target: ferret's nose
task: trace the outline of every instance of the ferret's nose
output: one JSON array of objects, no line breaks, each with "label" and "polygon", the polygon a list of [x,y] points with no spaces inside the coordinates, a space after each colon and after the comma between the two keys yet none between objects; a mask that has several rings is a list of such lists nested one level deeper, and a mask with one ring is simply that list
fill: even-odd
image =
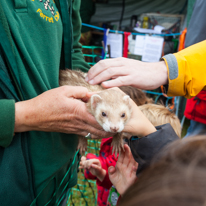
[{"label": "ferret's nose", "polygon": [[120,129],[119,128],[115,126],[116,127],[110,127],[111,132],[116,132]]}]

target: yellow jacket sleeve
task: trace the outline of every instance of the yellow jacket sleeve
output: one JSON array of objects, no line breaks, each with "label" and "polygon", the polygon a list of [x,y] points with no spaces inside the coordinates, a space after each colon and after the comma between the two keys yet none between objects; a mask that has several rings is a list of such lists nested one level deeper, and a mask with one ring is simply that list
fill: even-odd
[{"label": "yellow jacket sleeve", "polygon": [[168,88],[168,96],[185,96],[186,98],[190,98],[197,95],[201,90],[205,90],[206,88],[206,40],[191,46],[179,52],[172,54],[165,55],[163,58],[167,66],[168,72],[168,79],[169,83]]}]

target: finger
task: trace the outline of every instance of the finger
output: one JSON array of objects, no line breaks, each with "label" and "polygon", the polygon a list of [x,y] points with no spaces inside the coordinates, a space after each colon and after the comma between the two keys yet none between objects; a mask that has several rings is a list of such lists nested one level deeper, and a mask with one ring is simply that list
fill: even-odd
[{"label": "finger", "polygon": [[102,87],[107,88],[115,87],[126,86],[129,84],[127,83],[131,83],[130,79],[132,79],[128,76],[119,76],[118,78],[102,82]]},{"label": "finger", "polygon": [[[95,121],[97,120],[91,121],[87,120],[89,121],[84,123],[86,124],[82,124],[82,128],[84,128],[85,129],[80,129],[80,125],[73,125],[73,131],[71,131],[71,128],[69,132],[72,133],[74,133],[81,136],[85,136],[84,137],[88,135],[88,133],[90,133],[91,139],[99,139],[111,137],[114,134],[104,131],[103,128]],[[90,123],[91,125],[87,124]],[[91,123],[94,122],[93,124]]]},{"label": "finger", "polygon": [[108,171],[109,175],[113,175],[115,173],[116,169],[115,167],[111,166],[108,168]]},{"label": "finger", "polygon": [[111,133],[103,133],[106,135],[91,135],[91,139],[100,139],[107,138],[111,137],[114,133],[113,134]]},{"label": "finger", "polygon": [[136,173],[136,172],[138,168],[138,166],[133,166],[132,169],[132,171]]},{"label": "finger", "polygon": [[81,161],[85,161],[86,159],[85,155],[84,157],[83,155],[81,158]]},{"label": "finger", "polygon": [[105,59],[107,60],[102,60],[100,61],[92,67],[90,69],[87,75],[86,80],[86,81],[90,81],[92,79],[100,73],[109,67],[118,67],[122,65],[121,61],[118,61],[118,59]]},{"label": "finger", "polygon": [[92,164],[97,165],[101,165],[99,160],[97,159],[92,159]]},{"label": "finger", "polygon": [[94,79],[89,80],[88,83],[94,85],[94,84],[98,84],[102,82],[107,80],[112,79],[115,77],[123,76],[127,76],[128,74],[128,72],[126,68],[124,67],[110,67],[104,70],[93,78]]},{"label": "finger", "polygon": [[83,166],[84,165],[84,161],[80,161],[80,166]]},{"label": "finger", "polygon": [[85,95],[87,96],[82,99],[81,100],[86,103],[87,101],[88,103],[88,101],[91,97],[93,95],[99,92],[89,92]]},{"label": "finger", "polygon": [[64,90],[65,95],[68,97],[72,97],[76,99],[81,99],[85,97],[86,97],[86,95],[88,91],[89,90],[85,87],[77,86],[62,86],[61,89]]},{"label": "finger", "polygon": [[99,172],[103,169],[99,166],[95,164],[92,164],[91,167],[92,168],[98,171]]},{"label": "finger", "polygon": [[88,160],[87,160],[85,164],[84,164],[86,169],[90,169],[91,167],[92,161]]},{"label": "finger", "polygon": [[121,151],[121,152],[118,158],[117,163],[118,164],[123,164],[124,157],[125,155],[125,151]]},{"label": "finger", "polygon": [[132,155],[132,153],[130,157],[130,162],[128,166],[129,169],[130,167],[130,175],[133,175],[133,173],[136,173],[138,166],[138,164],[134,159]]},{"label": "finger", "polygon": [[125,154],[123,160],[123,164],[129,166],[131,158],[131,151],[128,145],[126,144],[124,144]]}]

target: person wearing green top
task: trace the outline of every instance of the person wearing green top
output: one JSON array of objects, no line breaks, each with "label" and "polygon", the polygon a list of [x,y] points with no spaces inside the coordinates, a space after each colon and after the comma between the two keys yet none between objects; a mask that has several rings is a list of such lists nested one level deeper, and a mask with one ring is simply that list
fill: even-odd
[{"label": "person wearing green top", "polygon": [[76,135],[86,136],[90,132],[93,138],[98,136],[105,137],[110,136],[102,130],[92,115],[87,112],[85,103],[81,101],[87,94],[87,88],[66,86],[59,87],[59,70],[67,68],[88,71],[89,66],[84,60],[79,42],[81,27],[81,22],[79,12],[80,4],[80,0],[8,0],[0,2],[0,186],[0,204],[4,206],[13,205],[25,206],[32,205],[61,205],[63,200],[66,196],[69,189],[77,183],[77,164],[78,156],[76,149],[78,141]]}]

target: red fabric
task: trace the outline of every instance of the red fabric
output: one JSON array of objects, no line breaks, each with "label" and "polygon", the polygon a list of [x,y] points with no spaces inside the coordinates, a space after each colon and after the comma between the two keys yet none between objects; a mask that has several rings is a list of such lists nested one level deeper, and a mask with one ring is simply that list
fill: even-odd
[{"label": "red fabric", "polygon": [[124,32],[124,46],[123,53],[123,57],[126,57],[127,59],[128,55],[128,44],[129,46],[128,36],[132,33],[128,32]]},{"label": "red fabric", "polygon": [[201,91],[197,96],[187,100],[186,106],[184,114],[188,119],[196,121],[201,123],[206,124],[206,91]]},{"label": "red fabric", "polygon": [[[99,160],[102,166],[102,168],[106,170],[106,175],[103,181],[102,182],[97,179],[96,183],[97,183],[98,196],[97,198],[98,206],[102,206],[106,205],[109,193],[109,190],[112,185],[112,184],[109,179],[108,170],[109,167],[111,166],[115,166],[118,158],[118,154],[117,157],[117,159],[113,153],[112,155],[112,146],[111,148],[112,137],[109,138],[106,138],[102,139],[100,147],[99,157],[91,153],[87,154],[86,158],[89,159],[94,159],[94,158]],[[96,177],[92,175],[89,171],[85,171],[84,174],[87,179],[96,179]]]}]

